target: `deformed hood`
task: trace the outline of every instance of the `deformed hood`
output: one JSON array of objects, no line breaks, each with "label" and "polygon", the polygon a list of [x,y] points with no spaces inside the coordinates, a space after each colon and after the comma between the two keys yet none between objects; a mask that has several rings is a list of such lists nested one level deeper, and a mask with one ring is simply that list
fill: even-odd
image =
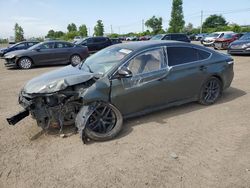
[{"label": "deformed hood", "polygon": [[31,80],[24,86],[23,90],[25,93],[32,94],[51,93],[59,91],[64,89],[69,86],[79,84],[87,81],[98,75],[94,73],[86,72],[82,70],[81,71],[78,67],[74,67],[70,65],[44,74],[43,74]]}]

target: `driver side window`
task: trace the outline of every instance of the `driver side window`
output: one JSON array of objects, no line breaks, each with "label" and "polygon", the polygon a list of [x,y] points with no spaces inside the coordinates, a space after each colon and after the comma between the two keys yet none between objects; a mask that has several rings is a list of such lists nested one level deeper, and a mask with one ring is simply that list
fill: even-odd
[{"label": "driver side window", "polygon": [[135,57],[129,62],[127,66],[130,71],[132,72],[133,76],[146,73],[153,72],[159,70],[164,67],[165,67],[163,49],[156,49],[154,50],[148,51],[141,54]]}]

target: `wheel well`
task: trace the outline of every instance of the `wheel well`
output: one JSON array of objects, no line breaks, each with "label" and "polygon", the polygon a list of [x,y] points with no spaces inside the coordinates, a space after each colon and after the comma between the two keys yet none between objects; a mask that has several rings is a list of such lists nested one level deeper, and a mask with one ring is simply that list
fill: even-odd
[{"label": "wheel well", "polygon": [[218,75],[212,75],[212,77],[214,77],[220,80],[222,85],[222,89],[224,85],[222,78]]},{"label": "wheel well", "polygon": [[79,56],[81,59],[82,59],[81,55],[77,54],[79,53],[75,53],[71,55],[70,58],[74,56],[75,55]]}]

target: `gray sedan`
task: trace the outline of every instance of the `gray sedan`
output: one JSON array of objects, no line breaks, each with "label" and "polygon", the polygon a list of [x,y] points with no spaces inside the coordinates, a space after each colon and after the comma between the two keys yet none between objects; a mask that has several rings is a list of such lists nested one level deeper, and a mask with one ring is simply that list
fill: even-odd
[{"label": "gray sedan", "polygon": [[6,60],[5,65],[7,67],[18,67],[22,69],[29,69],[33,66],[38,65],[45,65],[66,64],[70,63],[74,64],[78,64],[84,59],[88,57],[88,48],[83,46],[73,44],[68,42],[62,41],[50,41],[48,42],[42,42],[38,44],[33,46],[26,50],[20,50],[8,53],[3,57]]}]

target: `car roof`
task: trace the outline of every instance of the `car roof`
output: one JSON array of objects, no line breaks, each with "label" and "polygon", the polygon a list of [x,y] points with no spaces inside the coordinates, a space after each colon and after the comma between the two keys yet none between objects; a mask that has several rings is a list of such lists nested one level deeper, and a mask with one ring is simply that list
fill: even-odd
[{"label": "car roof", "polygon": [[125,48],[135,51],[138,50],[145,48],[155,47],[160,46],[170,46],[174,44],[179,44],[190,45],[188,46],[193,45],[188,43],[170,40],[150,40],[148,41],[131,42],[124,43],[118,44],[117,43],[116,47]]}]

